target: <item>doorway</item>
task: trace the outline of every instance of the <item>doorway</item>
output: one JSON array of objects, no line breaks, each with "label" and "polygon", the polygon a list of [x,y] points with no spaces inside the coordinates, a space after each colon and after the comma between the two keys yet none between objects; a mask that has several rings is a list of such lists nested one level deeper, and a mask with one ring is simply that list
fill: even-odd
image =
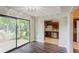
[{"label": "doorway", "polygon": [[73,29],[74,30],[73,33],[73,45],[74,51],[75,53],[79,53],[79,18],[75,18],[73,21],[74,26]]},{"label": "doorway", "polygon": [[55,20],[48,20],[44,21],[45,30],[44,28],[45,31],[44,32],[45,34],[44,33],[45,41],[44,39],[45,43],[48,43],[58,45],[59,39],[59,22]]}]

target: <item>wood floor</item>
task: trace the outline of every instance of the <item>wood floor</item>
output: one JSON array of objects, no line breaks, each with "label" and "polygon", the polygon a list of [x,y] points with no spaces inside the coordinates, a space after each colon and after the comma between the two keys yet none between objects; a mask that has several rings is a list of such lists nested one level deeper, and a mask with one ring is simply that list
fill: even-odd
[{"label": "wood floor", "polygon": [[35,42],[31,42],[33,43],[29,43],[19,48],[9,52],[10,53],[65,53],[66,52],[65,48],[59,47],[57,45],[48,43]]},{"label": "wood floor", "polygon": [[79,42],[73,42],[73,45],[74,53],[79,53]]},{"label": "wood floor", "polygon": [[[59,44],[59,40],[58,39],[50,38],[46,37],[45,40],[45,42],[57,45]],[[73,47],[74,53],[79,53],[79,42],[73,42]]]},{"label": "wood floor", "polygon": [[[59,47],[58,44],[58,39],[49,38],[45,38],[45,43],[37,42],[32,42],[25,45],[19,48],[9,52],[10,53],[66,53],[66,49],[62,47]],[[74,45],[73,49],[74,47],[74,53],[79,53],[79,44],[75,42],[73,42],[73,47]]]}]

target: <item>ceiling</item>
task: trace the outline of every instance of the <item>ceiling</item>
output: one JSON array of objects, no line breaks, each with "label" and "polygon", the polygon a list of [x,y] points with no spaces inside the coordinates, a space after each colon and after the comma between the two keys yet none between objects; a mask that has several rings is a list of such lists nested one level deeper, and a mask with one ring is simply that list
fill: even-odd
[{"label": "ceiling", "polygon": [[79,6],[75,7],[75,10],[72,12],[73,18],[79,18]]},{"label": "ceiling", "polygon": [[74,7],[70,6],[8,6],[6,7],[11,8],[17,11],[21,12],[25,14],[27,14],[34,17],[38,17],[51,18],[49,19],[55,18],[59,18],[61,14],[65,14],[69,12],[70,12],[70,10]]}]

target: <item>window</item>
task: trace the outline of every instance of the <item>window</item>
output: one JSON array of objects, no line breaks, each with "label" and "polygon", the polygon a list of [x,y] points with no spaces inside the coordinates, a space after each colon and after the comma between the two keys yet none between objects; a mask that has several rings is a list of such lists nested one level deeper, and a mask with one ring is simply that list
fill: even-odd
[{"label": "window", "polygon": [[29,26],[29,21],[27,20],[18,19],[5,16],[0,16],[0,52],[5,52],[17,47],[18,47],[24,44],[29,42],[29,29],[30,31]]},{"label": "window", "polygon": [[29,22],[25,20],[18,19],[17,22],[17,46],[19,46],[25,44],[27,42],[29,42]]}]

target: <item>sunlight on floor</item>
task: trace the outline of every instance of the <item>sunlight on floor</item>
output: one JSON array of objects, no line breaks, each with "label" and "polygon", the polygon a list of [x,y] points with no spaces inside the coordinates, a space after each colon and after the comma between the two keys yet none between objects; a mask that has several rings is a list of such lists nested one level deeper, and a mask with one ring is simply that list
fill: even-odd
[{"label": "sunlight on floor", "polygon": [[[48,43],[54,44],[58,45],[58,39],[56,39],[45,37],[45,42]],[[73,42],[73,48],[79,50],[79,43],[77,42]]]},{"label": "sunlight on floor", "polygon": [[74,42],[73,44],[74,48],[75,49],[79,50],[79,43],[78,42]]},{"label": "sunlight on floor", "polygon": [[55,39],[46,37],[45,40],[46,43],[49,43],[58,45],[58,39]]}]

